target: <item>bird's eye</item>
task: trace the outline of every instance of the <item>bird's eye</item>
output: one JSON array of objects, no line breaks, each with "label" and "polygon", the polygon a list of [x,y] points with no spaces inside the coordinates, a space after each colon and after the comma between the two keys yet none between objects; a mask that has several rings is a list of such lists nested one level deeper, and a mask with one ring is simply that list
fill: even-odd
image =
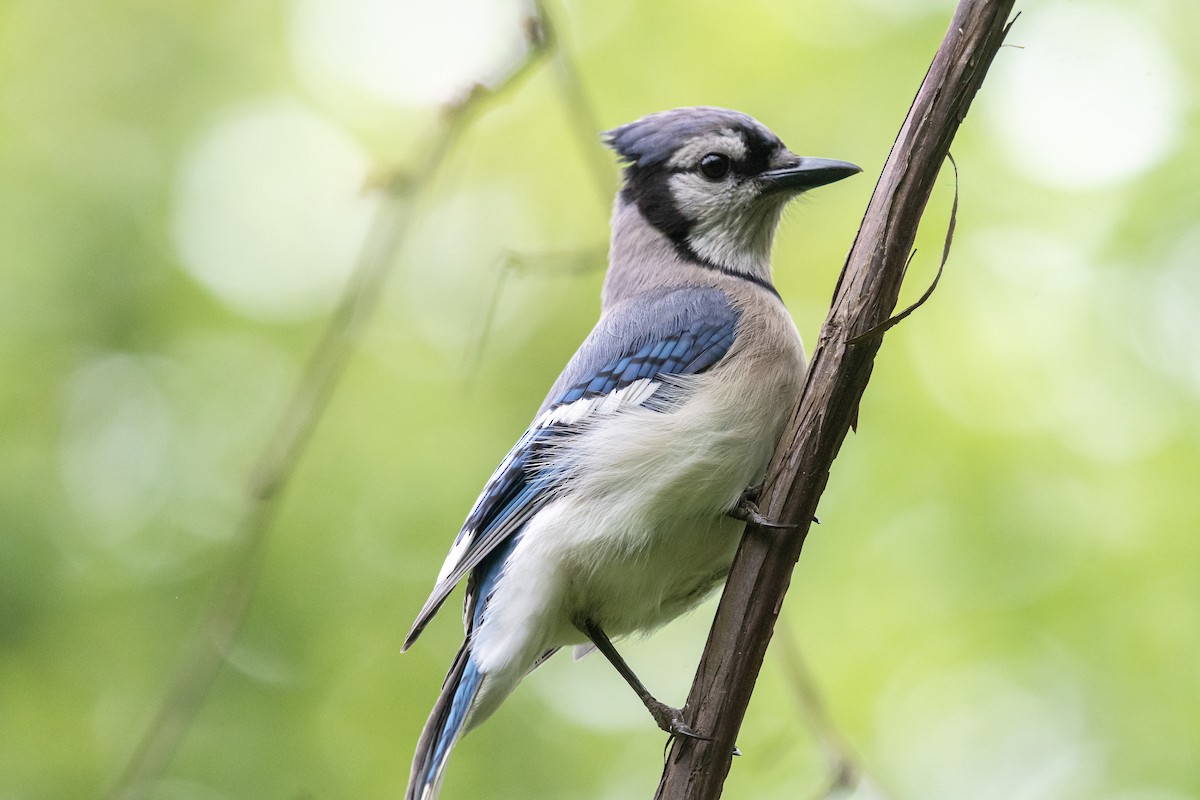
[{"label": "bird's eye", "polygon": [[700,170],[705,177],[714,181],[719,180],[725,177],[729,171],[730,167],[730,161],[729,157],[718,153],[709,153],[702,158],[700,162]]}]

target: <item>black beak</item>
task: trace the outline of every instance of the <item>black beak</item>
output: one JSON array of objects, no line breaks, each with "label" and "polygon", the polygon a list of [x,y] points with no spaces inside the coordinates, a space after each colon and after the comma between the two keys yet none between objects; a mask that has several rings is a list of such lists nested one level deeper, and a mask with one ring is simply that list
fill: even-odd
[{"label": "black beak", "polygon": [[764,193],[778,191],[799,192],[832,183],[861,172],[861,167],[848,162],[829,159],[806,157],[798,157],[794,164],[761,173],[759,177],[764,186]]}]

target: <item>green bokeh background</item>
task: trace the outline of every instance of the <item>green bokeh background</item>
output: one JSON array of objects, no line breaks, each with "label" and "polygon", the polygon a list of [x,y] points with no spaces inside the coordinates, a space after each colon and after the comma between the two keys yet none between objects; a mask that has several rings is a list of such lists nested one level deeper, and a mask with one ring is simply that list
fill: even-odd
[{"label": "green bokeh background", "polygon": [[[961,173],[957,243],[933,301],[887,337],[859,417],[834,470],[779,624],[809,664],[832,719],[874,780],[855,797],[1181,800],[1200,797],[1200,226],[1198,6],[1185,0],[1027,2],[1010,42],[1039,45],[1004,49],[954,147]],[[436,123],[436,107],[388,100],[305,57],[299,31],[317,3],[115,0],[93,5],[3,0],[0,20],[0,799],[103,797],[149,722],[230,546],[249,472],[324,325],[375,195],[357,190],[375,176],[406,170]],[[484,112],[409,211],[415,220],[380,303],[279,507],[248,622],[153,798],[399,798],[414,741],[462,633],[454,610],[441,615],[409,654],[399,646],[469,505],[595,317],[601,273],[563,274],[548,266],[509,276],[477,368],[465,369],[501,255],[591,248],[607,238],[607,210],[580,139],[550,65]],[[721,3],[574,0],[550,7],[600,126],[609,127],[658,109],[699,103],[735,107],[761,118],[799,152],[860,162],[866,175],[816,192],[786,215],[776,246],[776,279],[806,341],[813,342],[872,184],[949,17],[950,0]],[[663,737],[603,660],[559,657],[532,675],[489,723],[460,744],[444,792],[448,798],[649,798],[660,773]],[[1009,132],[1018,123],[1049,141],[1071,126],[1070,108],[1108,103],[1104,91],[1074,93],[1047,107],[1022,106],[1021,59],[1086,80],[1099,67],[1078,56],[1114,17],[1154,45],[1155,63],[1118,63],[1137,79],[1167,82],[1170,108],[1105,108],[1113,129],[1161,116],[1170,133],[1135,169],[1071,181]],[[725,795],[732,798],[809,798],[827,777],[821,753],[801,713],[778,643],[768,656]],[[712,603],[625,652],[660,698],[683,701],[712,613]],[[935,271],[953,192],[944,174],[921,232],[902,303],[917,297]],[[438,43],[457,38],[425,5],[348,3],[345,14],[392,8],[392,23]],[[214,289],[182,242],[198,236],[253,264]],[[269,135],[243,137],[237,165],[196,155],[247,118]],[[1064,16],[1084,21],[1070,42],[1038,35]],[[488,34],[517,45],[516,20]],[[1126,53],[1100,37],[1096,58]],[[225,194],[192,189],[214,174]],[[233,197],[236,214],[205,217]]]}]

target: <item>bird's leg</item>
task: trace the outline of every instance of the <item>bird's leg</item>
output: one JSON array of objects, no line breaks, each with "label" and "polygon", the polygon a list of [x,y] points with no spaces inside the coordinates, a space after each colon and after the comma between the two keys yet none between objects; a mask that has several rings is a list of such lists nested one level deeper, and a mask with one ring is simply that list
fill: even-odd
[{"label": "bird's leg", "polygon": [[744,490],[736,505],[726,512],[728,516],[741,521],[772,529],[793,529],[797,527],[795,524],[781,523],[769,519],[762,514],[756,503],[763,489],[763,484],[759,483]]},{"label": "bird's leg", "polygon": [[657,700],[648,690],[620,655],[606,635],[596,622],[589,619],[582,622],[582,630],[637,694],[659,727],[673,736],[679,735],[691,738],[706,740],[710,737],[701,736],[684,721],[682,710],[667,705]]}]

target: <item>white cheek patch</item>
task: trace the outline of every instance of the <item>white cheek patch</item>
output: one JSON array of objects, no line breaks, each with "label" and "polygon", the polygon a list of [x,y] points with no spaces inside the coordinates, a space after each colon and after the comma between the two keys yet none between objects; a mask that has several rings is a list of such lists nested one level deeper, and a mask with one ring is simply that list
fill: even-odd
[{"label": "white cheek patch", "polygon": [[745,158],[748,152],[746,144],[742,136],[730,130],[715,132],[688,143],[679,149],[668,162],[668,167],[675,169],[689,169],[697,167],[702,157],[713,152],[724,154],[736,161]]},{"label": "white cheek patch", "polygon": [[730,177],[717,181],[712,181],[695,172],[683,172],[671,176],[668,184],[677,209],[685,218],[702,223],[724,216],[729,216],[750,205],[759,193],[752,181],[730,173]]},{"label": "white cheek patch", "polygon": [[683,216],[692,221],[687,243],[696,254],[706,261],[734,271],[764,279],[769,279],[769,256],[774,232],[783,204],[782,198],[777,202],[759,196],[759,191],[752,180],[734,177],[718,182],[709,181],[696,173],[680,173],[671,177],[669,185],[677,208]]}]

